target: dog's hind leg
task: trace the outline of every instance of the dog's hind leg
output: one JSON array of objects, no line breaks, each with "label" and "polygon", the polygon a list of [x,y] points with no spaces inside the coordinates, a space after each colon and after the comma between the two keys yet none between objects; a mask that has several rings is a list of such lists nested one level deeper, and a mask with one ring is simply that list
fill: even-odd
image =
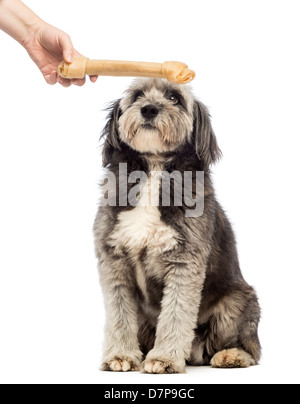
[{"label": "dog's hind leg", "polygon": [[233,348],[229,349],[226,349],[222,351],[215,354],[212,359],[211,362],[212,367],[219,368],[233,368],[240,367],[245,368],[256,364],[256,363],[253,357],[242,349],[240,348]]},{"label": "dog's hind leg", "polygon": [[241,290],[237,290],[220,300],[212,310],[213,314],[209,321],[209,332],[207,335],[205,346],[211,357],[211,366],[219,368],[246,367],[258,364],[260,358],[261,350],[257,331],[260,315],[260,311],[257,299],[254,290],[248,286]]}]

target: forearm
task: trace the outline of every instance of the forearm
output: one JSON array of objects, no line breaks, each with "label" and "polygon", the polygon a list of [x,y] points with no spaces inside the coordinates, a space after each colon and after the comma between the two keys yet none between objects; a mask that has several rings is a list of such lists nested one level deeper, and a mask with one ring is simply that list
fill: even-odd
[{"label": "forearm", "polygon": [[37,25],[43,21],[35,14],[35,13],[19,0],[0,0],[0,28],[24,46]]}]

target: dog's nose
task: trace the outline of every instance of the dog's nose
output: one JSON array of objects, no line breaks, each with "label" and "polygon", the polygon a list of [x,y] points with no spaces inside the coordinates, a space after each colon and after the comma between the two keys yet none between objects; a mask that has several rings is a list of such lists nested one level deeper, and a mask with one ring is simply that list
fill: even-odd
[{"label": "dog's nose", "polygon": [[158,114],[159,113],[159,109],[154,105],[146,105],[148,106],[144,106],[141,110],[141,112],[144,118],[151,119],[155,118]]}]

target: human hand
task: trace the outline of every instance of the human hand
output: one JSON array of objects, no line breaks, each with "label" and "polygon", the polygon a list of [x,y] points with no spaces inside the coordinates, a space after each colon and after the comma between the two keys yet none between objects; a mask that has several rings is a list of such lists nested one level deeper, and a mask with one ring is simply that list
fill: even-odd
[{"label": "human hand", "polygon": [[[34,26],[29,37],[22,43],[29,55],[39,68],[47,83],[52,85],[58,82],[64,87],[68,87],[72,84],[81,86],[85,83],[86,79],[76,79],[70,80],[59,77],[57,73],[57,68],[62,59],[63,59],[67,62],[71,63],[74,56],[81,56],[74,48],[71,39],[68,34],[58,29],[43,21],[39,21]],[[90,76],[91,82],[96,82],[98,76]]]}]

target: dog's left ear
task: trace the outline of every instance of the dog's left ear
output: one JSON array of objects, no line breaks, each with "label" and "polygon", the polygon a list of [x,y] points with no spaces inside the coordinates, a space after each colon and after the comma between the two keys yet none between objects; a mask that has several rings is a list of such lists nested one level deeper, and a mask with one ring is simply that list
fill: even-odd
[{"label": "dog's left ear", "polygon": [[104,142],[102,154],[103,160],[103,166],[106,167],[111,161],[114,150],[121,150],[119,134],[118,129],[118,124],[119,118],[121,114],[120,103],[121,100],[117,100],[117,101],[113,103],[109,109],[109,113],[107,122],[101,135],[101,139],[104,138]]},{"label": "dog's left ear", "polygon": [[198,157],[201,161],[203,165],[203,170],[208,171],[211,164],[215,163],[222,155],[221,150],[219,149],[215,135],[211,125],[210,116],[208,111],[204,104],[199,101],[195,101],[194,106],[194,125],[193,140],[195,143],[195,150]]}]

